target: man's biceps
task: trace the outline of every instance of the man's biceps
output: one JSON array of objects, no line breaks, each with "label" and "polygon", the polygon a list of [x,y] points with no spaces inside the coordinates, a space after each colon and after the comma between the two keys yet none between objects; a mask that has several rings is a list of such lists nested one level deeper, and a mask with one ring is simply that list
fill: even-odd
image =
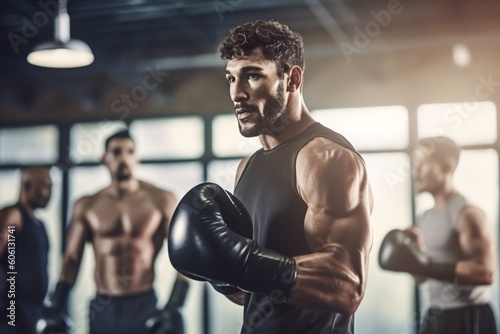
[{"label": "man's biceps", "polygon": [[480,257],[490,252],[491,242],[488,238],[478,237],[475,238],[467,239],[465,238],[461,240],[461,247],[465,254],[471,256],[478,256]]},{"label": "man's biceps", "polygon": [[78,221],[73,221],[70,227],[68,234],[68,240],[73,239],[71,240],[75,240],[86,239],[87,237],[89,232],[87,227],[85,223],[83,221],[77,220]]},{"label": "man's biceps", "polygon": [[341,221],[334,222],[330,231],[330,236],[338,240],[342,243],[356,248],[360,245],[364,245],[366,243],[366,239],[369,238],[371,229],[369,220],[362,217],[353,217],[353,218]]},{"label": "man's biceps", "polygon": [[472,223],[466,224],[467,228],[463,229],[460,233],[460,240],[463,245],[478,243],[479,244],[484,243],[490,241],[490,238],[488,233],[479,223],[475,222],[470,222]]}]

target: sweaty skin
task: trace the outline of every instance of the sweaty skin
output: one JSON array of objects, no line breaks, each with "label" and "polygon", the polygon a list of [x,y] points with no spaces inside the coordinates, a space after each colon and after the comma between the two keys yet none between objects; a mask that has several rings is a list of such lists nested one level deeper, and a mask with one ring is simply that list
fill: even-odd
[{"label": "sweaty skin", "polygon": [[92,196],[80,199],[75,206],[73,218],[73,224],[68,235],[68,245],[65,254],[61,280],[71,284],[75,281],[86,240],[92,242],[96,263],[95,276],[98,292],[113,295],[120,295],[149,290],[154,280],[154,261],[163,244],[167,231],[167,223],[170,219],[175,201],[172,195],[143,182],[139,182],[137,189],[131,193],[118,194],[110,188],[105,189]]},{"label": "sweaty skin", "polygon": [[[369,219],[373,206],[373,199],[364,164],[356,154],[324,138],[316,138],[304,147],[299,153],[296,164],[297,190],[308,207],[304,221],[305,236],[311,250],[311,254],[295,257],[298,272],[295,286],[286,303],[305,308],[352,314],[356,311],[362,299],[366,288],[369,254],[372,243],[372,231]],[[230,296],[230,300],[241,304],[243,300],[241,294]],[[240,164],[237,176],[238,180],[248,160],[244,159]]]},{"label": "sweaty skin", "polygon": [[[298,155],[296,163],[296,179],[297,191],[308,207],[304,221],[304,231],[312,253],[294,258],[297,264],[297,277],[295,286],[287,299],[287,303],[305,308],[352,314],[356,311],[363,297],[366,286],[369,254],[372,244],[372,230],[370,219],[373,203],[373,199],[364,164],[359,156],[329,140],[322,138],[316,138],[302,148]],[[283,79],[278,77],[275,63],[264,58],[261,48],[257,48],[242,58],[228,61],[225,75],[230,84],[230,94],[235,106],[235,113],[242,133],[253,133],[263,118],[273,113],[282,113],[282,124],[274,129],[266,128],[260,132],[259,138],[265,150],[272,149],[298,134],[314,122],[304,103],[301,93],[302,69],[295,65],[285,72]],[[244,158],[238,168],[236,178],[237,183],[249,159]],[[243,301],[243,292],[228,297],[240,305]],[[281,96],[283,101],[282,110],[276,107],[275,96]]]},{"label": "sweaty skin", "polygon": [[[173,194],[133,178],[116,177],[120,174],[127,174],[135,163],[133,152],[127,151],[134,142],[127,139],[115,139],[110,142],[109,154],[106,163],[111,172],[113,181],[110,186],[91,196],[81,198],[76,202],[73,212],[72,224],[69,232],[60,280],[73,285],[76,279],[85,243],[91,242],[94,250],[96,266],[95,271],[95,278],[98,291],[103,294],[115,295],[124,295],[151,290],[154,278],[154,261],[163,244],[168,232],[168,226],[177,202]],[[118,146],[118,154],[115,153]]]}]

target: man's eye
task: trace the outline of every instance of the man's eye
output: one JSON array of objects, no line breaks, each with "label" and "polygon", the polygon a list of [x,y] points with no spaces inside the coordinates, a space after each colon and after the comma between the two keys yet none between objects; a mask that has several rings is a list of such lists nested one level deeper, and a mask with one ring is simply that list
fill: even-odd
[{"label": "man's eye", "polygon": [[258,74],[250,74],[249,73],[248,78],[252,80],[256,80],[260,77],[259,76]]},{"label": "man's eye", "polygon": [[226,78],[229,83],[234,83],[235,82],[235,78],[233,77],[228,77]]}]

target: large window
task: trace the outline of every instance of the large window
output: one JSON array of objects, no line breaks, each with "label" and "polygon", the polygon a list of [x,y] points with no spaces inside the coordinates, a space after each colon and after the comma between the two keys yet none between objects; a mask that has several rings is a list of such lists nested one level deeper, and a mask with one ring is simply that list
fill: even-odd
[{"label": "large window", "polygon": [[496,107],[494,103],[487,101],[477,102],[461,103],[431,104],[421,105],[418,109],[418,134],[419,138],[444,135],[452,138],[460,145],[493,144],[497,139]]},{"label": "large window", "polygon": [[140,120],[131,123],[131,131],[135,138],[141,138],[137,142],[137,151],[141,159],[150,159],[154,160],[163,159],[200,158],[204,152],[204,124],[201,118],[197,117],[182,117],[184,118]]},{"label": "large window", "polygon": [[0,164],[49,164],[55,162],[58,157],[58,131],[57,127],[50,125],[45,126],[38,126],[22,128],[4,129],[0,129]]},{"label": "large window", "polygon": [[408,118],[408,111],[402,106],[387,106],[383,107],[373,107],[361,108],[341,109],[319,110],[313,111],[314,117],[324,125],[342,134],[355,146],[357,150],[380,150],[403,149],[407,147],[409,139]]}]

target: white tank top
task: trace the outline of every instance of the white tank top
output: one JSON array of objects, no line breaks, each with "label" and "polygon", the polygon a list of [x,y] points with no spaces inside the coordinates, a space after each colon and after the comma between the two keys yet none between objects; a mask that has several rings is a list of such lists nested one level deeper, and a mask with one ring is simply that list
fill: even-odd
[{"label": "white tank top", "polygon": [[[439,211],[428,210],[422,216],[418,224],[423,234],[425,244],[427,248],[429,256],[440,262],[449,262],[461,260],[464,256],[459,245],[458,233],[456,227],[458,221],[459,215],[463,209],[469,205],[465,197],[458,193],[451,197],[443,209]],[[428,281],[429,287],[431,307],[442,309],[447,309],[461,307],[471,305],[484,304],[489,302],[491,298],[490,287],[485,285],[478,286],[468,285],[458,285],[453,282],[430,279]]]}]

